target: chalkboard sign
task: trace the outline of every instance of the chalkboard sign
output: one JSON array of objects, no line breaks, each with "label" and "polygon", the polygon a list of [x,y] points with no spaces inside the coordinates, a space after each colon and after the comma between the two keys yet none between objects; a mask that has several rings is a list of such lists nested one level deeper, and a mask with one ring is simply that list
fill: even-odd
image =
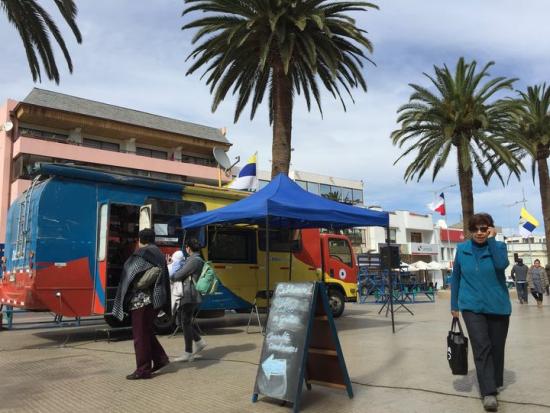
[{"label": "chalkboard sign", "polygon": [[266,328],[266,334],[263,345],[254,389],[253,402],[257,401],[259,394],[273,398],[294,403],[294,412],[298,411],[301,392],[304,382],[309,390],[312,383],[347,390],[349,397],[353,397],[352,390],[325,289],[321,282],[311,283],[279,283],[274,293]]}]

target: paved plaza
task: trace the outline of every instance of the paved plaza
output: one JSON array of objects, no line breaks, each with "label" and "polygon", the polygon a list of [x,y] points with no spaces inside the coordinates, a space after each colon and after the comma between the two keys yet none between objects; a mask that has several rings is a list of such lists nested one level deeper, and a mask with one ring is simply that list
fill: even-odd
[{"label": "paved plaza", "polygon": [[[61,327],[37,328],[19,322],[14,330],[0,332],[0,412],[256,412],[291,412],[290,407],[261,397],[257,404],[250,403],[263,337],[259,334],[245,334],[247,315],[229,314],[223,319],[201,320],[208,344],[201,358],[191,363],[173,363],[151,380],[127,381],[125,375],[132,372],[135,366],[132,340],[120,333],[109,343],[101,332],[98,341],[93,341],[100,325],[75,326],[68,323]],[[378,314],[379,304],[350,304],[337,325],[355,396],[350,401],[345,392],[314,385],[312,390],[303,392],[301,412],[482,412],[472,359],[468,376],[452,376],[446,361],[445,338],[450,325],[449,301],[440,295],[437,302],[410,305],[415,315],[400,311],[396,315],[396,334],[392,334],[390,319]],[[550,359],[548,351],[550,340],[550,307],[546,301],[542,310],[532,304],[524,306],[514,303],[508,342],[504,389],[499,396],[501,412],[550,412]],[[174,337],[162,337],[161,342],[171,357],[177,357],[183,350],[183,336],[179,334]]]}]

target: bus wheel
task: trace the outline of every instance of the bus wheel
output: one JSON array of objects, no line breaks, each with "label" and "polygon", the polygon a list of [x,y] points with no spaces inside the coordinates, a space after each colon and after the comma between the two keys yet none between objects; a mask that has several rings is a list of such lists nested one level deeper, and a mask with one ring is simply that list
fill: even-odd
[{"label": "bus wheel", "polygon": [[174,331],[175,327],[176,327],[175,318],[161,310],[153,322],[156,333],[163,335],[168,334]]},{"label": "bus wheel", "polygon": [[127,327],[131,325],[131,320],[129,316],[127,316],[121,321],[112,315],[104,315],[104,319],[107,324],[111,327],[114,328]]},{"label": "bus wheel", "polygon": [[345,304],[345,298],[342,292],[338,290],[334,289],[330,289],[328,293],[329,304],[332,311],[333,318],[337,318],[341,316],[344,310]]}]

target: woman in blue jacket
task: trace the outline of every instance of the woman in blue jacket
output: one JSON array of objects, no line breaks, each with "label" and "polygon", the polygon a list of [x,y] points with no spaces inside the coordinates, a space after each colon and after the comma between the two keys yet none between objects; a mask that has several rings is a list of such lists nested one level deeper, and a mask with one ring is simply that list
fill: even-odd
[{"label": "woman in blue jacket", "polygon": [[458,317],[461,312],[468,331],[473,352],[480,391],[485,411],[497,411],[498,407],[496,397],[499,387],[503,386],[504,357],[511,307],[504,271],[509,264],[507,251],[505,243],[496,241],[493,218],[488,214],[481,213],[473,215],[469,223],[471,239],[458,245],[453,270],[451,285],[451,312],[453,317]]}]

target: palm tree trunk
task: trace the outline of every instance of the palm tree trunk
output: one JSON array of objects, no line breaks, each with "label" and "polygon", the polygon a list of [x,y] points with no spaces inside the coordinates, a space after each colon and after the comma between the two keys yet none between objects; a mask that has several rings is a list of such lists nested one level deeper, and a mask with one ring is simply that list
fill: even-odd
[{"label": "palm tree trunk", "polygon": [[469,222],[474,213],[473,189],[472,184],[472,180],[473,176],[472,169],[466,170],[462,162],[460,155],[460,147],[457,147],[458,166],[459,188],[460,186],[461,200],[462,212],[463,228],[465,239],[469,234]]},{"label": "palm tree trunk", "polygon": [[281,173],[288,175],[290,163],[291,145],[292,113],[293,100],[292,93],[292,83],[290,77],[284,73],[283,65],[279,58],[276,58],[274,63],[272,83],[273,117],[272,161],[272,178]]},{"label": "palm tree trunk", "polygon": [[537,153],[537,159],[536,159],[538,170],[541,199],[543,219],[546,241],[547,264],[550,262],[550,179],[547,161],[549,154],[549,148],[539,145]]}]

